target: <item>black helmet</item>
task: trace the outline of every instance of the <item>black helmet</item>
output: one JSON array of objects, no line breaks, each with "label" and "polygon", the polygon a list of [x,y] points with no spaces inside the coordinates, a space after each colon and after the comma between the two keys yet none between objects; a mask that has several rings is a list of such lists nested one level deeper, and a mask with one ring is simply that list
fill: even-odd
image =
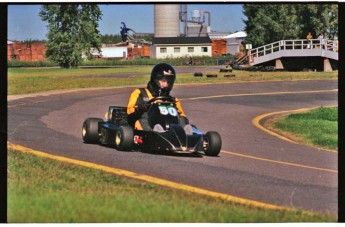
[{"label": "black helmet", "polygon": [[[149,81],[148,87],[154,90],[154,92],[158,95],[169,95],[169,94],[173,87],[176,78],[176,74],[174,68],[170,65],[166,63],[160,63],[156,65],[155,65],[153,69],[152,68],[150,83]],[[164,88],[161,88],[160,85],[159,80],[166,80],[168,83],[168,87]]]}]

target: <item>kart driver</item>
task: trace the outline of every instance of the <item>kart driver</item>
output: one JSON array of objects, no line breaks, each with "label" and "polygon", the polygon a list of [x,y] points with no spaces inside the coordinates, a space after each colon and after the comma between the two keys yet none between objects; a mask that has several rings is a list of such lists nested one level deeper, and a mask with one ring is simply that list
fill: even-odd
[{"label": "kart driver", "polygon": [[[167,96],[171,97],[170,92],[172,89],[176,78],[176,74],[174,68],[170,65],[166,63],[161,63],[154,66],[151,73],[151,77],[148,83],[146,88],[139,88],[134,90],[131,94],[127,105],[127,109],[128,119],[129,125],[138,130],[152,130],[149,124],[148,119],[147,112],[150,105],[148,102],[150,99],[160,96]],[[188,120],[183,110],[179,98],[174,98],[176,103],[176,107],[180,118],[180,125],[183,126],[189,124]]]}]

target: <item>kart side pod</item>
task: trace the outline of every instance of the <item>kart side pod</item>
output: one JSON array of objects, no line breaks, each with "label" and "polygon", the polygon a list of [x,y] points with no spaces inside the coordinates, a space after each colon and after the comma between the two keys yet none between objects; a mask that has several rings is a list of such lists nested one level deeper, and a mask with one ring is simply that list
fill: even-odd
[{"label": "kart side pod", "polygon": [[169,129],[163,132],[157,132],[153,131],[149,133],[137,132],[140,136],[141,133],[144,138],[143,148],[147,150],[156,151],[169,151],[177,153],[192,153],[198,151],[203,151],[203,134],[195,134],[187,135],[183,128],[177,124],[171,124]]}]

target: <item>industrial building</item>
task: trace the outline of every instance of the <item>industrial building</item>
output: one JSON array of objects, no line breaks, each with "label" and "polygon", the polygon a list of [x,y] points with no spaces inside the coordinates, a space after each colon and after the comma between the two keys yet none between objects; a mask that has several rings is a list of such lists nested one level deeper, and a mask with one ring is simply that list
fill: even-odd
[{"label": "industrial building", "polygon": [[[191,19],[188,18],[187,5],[185,4],[154,4],[154,38],[152,44],[150,58],[169,58],[190,57],[203,56],[210,57],[214,54],[220,55],[225,53],[213,52],[212,49],[215,45],[210,38],[208,34],[211,30],[210,24],[211,22],[211,17],[210,12],[198,10],[192,10],[192,15]],[[181,21],[183,24],[183,33],[180,32]],[[206,14],[208,18],[206,21]]]}]

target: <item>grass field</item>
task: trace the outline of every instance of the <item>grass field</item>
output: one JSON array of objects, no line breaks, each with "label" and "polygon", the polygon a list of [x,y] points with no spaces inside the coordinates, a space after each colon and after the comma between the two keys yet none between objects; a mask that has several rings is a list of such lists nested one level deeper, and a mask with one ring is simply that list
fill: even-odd
[{"label": "grass field", "polygon": [[[128,67],[121,66],[117,67],[104,67],[67,69],[53,68],[8,68],[8,95],[22,94],[53,90],[77,88],[102,87],[134,85],[146,85],[150,77],[152,66],[136,66]],[[217,74],[219,78],[194,77],[194,73],[177,74],[176,84],[197,83],[221,83],[228,82],[251,81],[286,80],[313,79],[335,79],[339,76],[337,71],[329,72],[259,72],[237,71],[235,70],[231,73],[237,75],[234,77],[224,78],[225,73],[221,73],[217,70],[204,71],[203,74]],[[199,68],[195,67],[196,73]]]},{"label": "grass field", "polygon": [[270,210],[238,204],[212,197],[202,196],[187,192],[158,186],[150,183],[146,183],[121,177],[100,171],[60,162],[15,151],[10,149],[8,155],[8,223],[15,223],[136,223],[155,223],[159,222],[174,223],[193,223],[197,222],[206,223],[281,222],[337,222],[337,217],[327,214],[314,214],[298,210]]},{"label": "grass field", "polygon": [[280,117],[275,119],[274,122],[266,126],[270,128],[275,130],[279,130],[282,134],[298,142],[306,144],[324,148],[334,150],[338,150],[338,107],[326,108],[323,107],[321,108],[314,109],[305,113],[292,114]]}]

